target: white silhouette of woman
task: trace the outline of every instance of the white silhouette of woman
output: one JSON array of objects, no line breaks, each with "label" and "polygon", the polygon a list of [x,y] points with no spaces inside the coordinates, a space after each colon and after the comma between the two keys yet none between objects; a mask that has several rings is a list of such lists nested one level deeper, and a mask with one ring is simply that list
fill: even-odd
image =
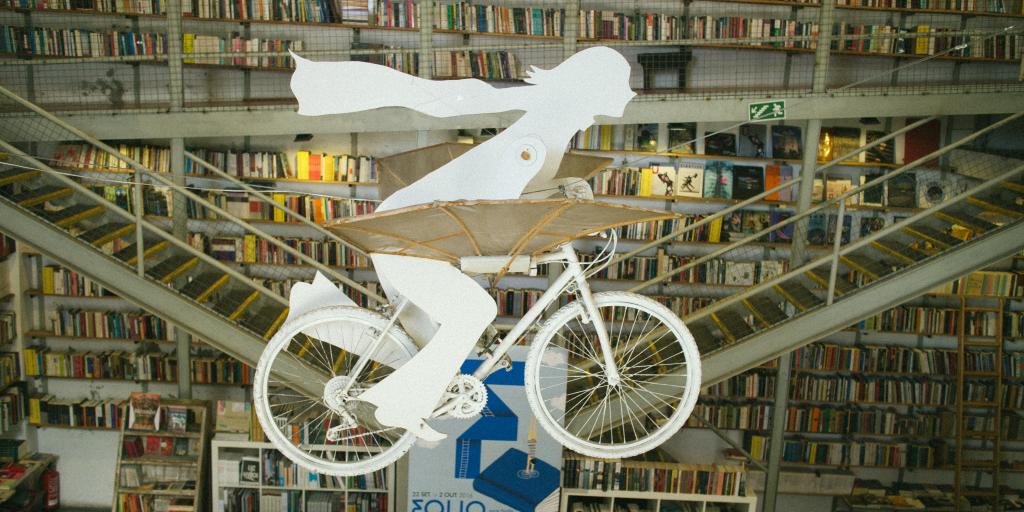
[{"label": "white silhouette of woman", "polygon": [[[377,212],[438,201],[518,199],[524,192],[558,189],[554,178],[568,143],[577,131],[593,125],[595,115],[620,117],[627,103],[635,96],[629,86],[630,65],[618,52],[605,47],[595,47],[578,52],[551,70],[531,69],[526,86],[497,89],[477,79],[433,81],[404,74],[383,66],[359,62],[314,62],[292,55],[298,66],[290,82],[302,116],[359,112],[382,107],[403,107],[436,117],[492,113],[520,110],[525,113],[506,130],[388,197],[377,208]],[[480,285],[447,262],[422,258],[375,253],[370,255],[384,292],[394,304],[405,298],[409,302],[399,319],[421,348],[414,358],[358,397],[376,406],[376,418],[382,425],[406,429],[429,441],[446,437],[425,424],[477,339],[496,316],[496,304]],[[337,292],[320,297],[340,303]],[[314,306],[306,296],[304,309]],[[299,314],[295,307],[289,317]]]}]

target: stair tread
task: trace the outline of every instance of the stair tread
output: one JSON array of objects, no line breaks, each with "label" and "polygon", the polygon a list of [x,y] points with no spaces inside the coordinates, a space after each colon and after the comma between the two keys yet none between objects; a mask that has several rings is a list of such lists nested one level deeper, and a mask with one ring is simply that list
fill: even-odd
[{"label": "stair tread", "polygon": [[40,209],[36,209],[40,216],[52,223],[63,227],[76,221],[96,215],[103,212],[104,208],[99,205],[79,204],[75,204],[56,211],[47,211]]},{"label": "stair tread", "polygon": [[197,262],[198,258],[190,254],[183,254],[181,255],[173,255],[154,266],[150,267],[146,269],[146,274],[155,279],[165,282],[171,280],[189,267]]},{"label": "stair tread", "polygon": [[78,238],[86,242],[94,245],[106,241],[106,238],[113,237],[117,234],[124,232],[126,229],[135,227],[132,224],[124,223],[109,222],[88,230],[78,235]]},{"label": "stair tread", "polygon": [[776,284],[775,289],[788,301],[801,310],[807,310],[824,303],[821,299],[814,294],[802,284],[791,279],[791,280]]},{"label": "stair tread", "polygon": [[949,222],[980,232],[985,232],[998,228],[995,224],[986,221],[977,216],[969,215],[959,212],[943,210],[936,213],[936,216]]},{"label": "stair tread", "polygon": [[239,317],[256,298],[259,294],[258,290],[246,289],[237,289],[220,296],[213,306],[214,311],[231,319],[235,319]]},{"label": "stair tread", "polygon": [[265,338],[269,337],[283,319],[287,312],[287,308],[276,304],[263,306],[252,314],[246,316],[241,322],[242,325],[259,334]]},{"label": "stair tread", "polygon": [[229,280],[227,275],[216,272],[205,272],[195,277],[181,289],[181,293],[190,298],[201,302],[207,298],[210,294]]},{"label": "stair tread", "polygon": [[694,323],[687,326],[700,352],[706,352],[717,348],[717,344],[716,339],[709,327],[699,323]]},{"label": "stair tread", "polygon": [[752,312],[757,320],[765,327],[775,325],[784,321],[788,318],[775,302],[763,296],[756,296],[743,299],[743,304]]},{"label": "stair tread", "polygon": [[930,227],[921,225],[904,226],[904,231],[917,237],[932,243],[942,248],[947,248],[958,244],[963,241],[946,233]]},{"label": "stair tread", "polygon": [[34,177],[42,173],[38,170],[32,169],[12,168],[0,170],[0,185],[6,185],[33,177]]},{"label": "stair tread", "polygon": [[868,275],[873,279],[877,279],[891,272],[891,268],[879,261],[864,255],[850,254],[839,257],[843,262],[856,270]]},{"label": "stair tread", "polygon": [[[122,261],[133,265],[137,256],[136,244],[131,244],[114,253],[114,257]],[[159,241],[144,241],[145,253],[145,257],[149,257],[167,248],[168,242],[161,240]]]},{"label": "stair tread", "polygon": [[753,330],[740,314],[732,310],[724,309],[710,314],[712,319],[718,326],[730,341],[734,342],[747,336],[753,334]]},{"label": "stair tread", "polygon": [[[807,276],[822,288],[827,290],[830,277],[829,271],[821,268],[816,268],[807,272]],[[835,290],[837,294],[841,295],[852,292],[857,288],[854,284],[838,275],[835,282]]]},{"label": "stair tread", "polygon": [[967,202],[980,208],[1005,215],[1020,216],[1024,215],[1024,206],[1020,205],[1015,202],[1006,200],[1000,196],[986,197],[984,198],[972,196],[967,198]]},{"label": "stair tread", "polygon": [[70,188],[50,185],[46,185],[38,188],[23,191],[9,195],[8,198],[12,201],[20,205],[28,207],[38,205],[50,200],[70,195],[72,192]]},{"label": "stair tread", "polygon": [[911,263],[922,260],[929,256],[925,253],[908,245],[904,245],[892,240],[883,239],[879,239],[872,242],[875,247],[902,260],[907,263]]}]

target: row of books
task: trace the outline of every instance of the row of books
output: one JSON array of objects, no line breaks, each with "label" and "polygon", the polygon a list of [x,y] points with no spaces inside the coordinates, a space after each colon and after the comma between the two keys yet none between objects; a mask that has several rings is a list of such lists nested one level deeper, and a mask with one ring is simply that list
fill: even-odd
[{"label": "row of books", "polygon": [[[235,53],[300,51],[304,49],[302,41],[256,38],[248,38],[235,34],[230,37],[194,34],[183,34],[183,46],[182,50],[185,55],[196,54],[231,52]],[[243,56],[225,57],[221,56],[185,57],[182,62],[197,64],[275,68],[289,68],[294,66],[292,59],[288,55]]]},{"label": "row of books", "polygon": [[[219,260],[242,263],[277,265],[298,265],[304,263],[294,256],[266,240],[253,235],[245,235],[241,237],[209,237],[201,233],[190,233],[188,237],[191,245]],[[370,262],[368,257],[337,241],[296,238],[280,238],[281,242],[303,254],[321,263],[334,267],[357,268],[369,268]]]},{"label": "row of books", "polygon": [[[810,369],[824,371],[834,371],[855,372],[859,374],[872,373],[898,373],[948,375],[956,375],[959,367],[957,350],[925,349],[897,346],[850,346],[814,343],[795,350],[792,355],[793,367],[800,369]],[[970,370],[992,371],[995,365],[994,353],[972,352],[965,354],[967,366]],[[1006,355],[1009,360],[1013,354]]]},{"label": "row of books", "polygon": [[0,345],[7,345],[13,343],[17,335],[17,331],[16,314],[12,311],[0,311]]},{"label": "row of books", "polygon": [[262,485],[292,487],[303,487],[317,489],[352,489],[382,491],[386,491],[388,487],[386,476],[386,470],[379,470],[369,474],[350,477],[338,477],[311,472],[302,467],[295,464],[276,450],[266,449],[261,451],[261,459],[262,472],[260,479]]},{"label": "row of books", "polygon": [[109,399],[105,400],[85,399],[60,399],[51,394],[34,394],[29,399],[29,424],[41,426],[50,425],[117,429],[121,427],[124,416],[124,400]]},{"label": "row of books", "polygon": [[389,510],[388,503],[388,497],[386,494],[376,493],[371,494],[363,493],[357,494],[349,494],[345,506],[345,512],[386,512]]},{"label": "row of books", "polygon": [[748,371],[705,388],[702,392],[702,397],[736,398],[759,399],[771,399],[774,395],[776,377],[775,373],[768,373],[760,371]]},{"label": "row of books", "polygon": [[563,460],[562,477],[562,487],[581,489],[620,490],[625,491],[736,496],[745,495],[745,468],[739,465],[681,464],[670,462],[651,462],[596,459],[577,456],[568,456]]},{"label": "row of books", "polygon": [[564,32],[564,9],[558,9],[531,7],[510,7],[474,4],[470,2],[458,2],[451,4],[437,4],[434,27],[438,29],[472,32],[545,36],[562,36]]},{"label": "row of books", "polygon": [[145,312],[91,311],[74,308],[58,307],[48,313],[54,335],[99,338],[111,338],[145,340],[167,340],[171,337],[166,322],[161,318]]},{"label": "row of books", "polygon": [[960,309],[946,309],[912,306],[899,306],[862,320],[856,324],[857,329],[893,332],[928,334],[956,334],[958,330]]},{"label": "row of books", "polygon": [[[947,52],[952,56],[1006,60],[1014,60],[1020,57],[1024,38],[1016,34],[1005,34],[990,36],[947,35],[942,33],[961,32],[958,28],[941,28],[924,25],[907,28],[885,25],[859,25],[844,23],[833,26],[834,38],[841,38],[845,36],[871,36],[867,38],[849,39],[833,39],[832,49],[864,53],[934,55]],[[961,45],[966,45],[961,49],[955,48]]]},{"label": "row of books", "polygon": [[[186,148],[189,152],[232,175],[242,178],[283,178],[292,176],[285,154],[279,152],[243,151],[228,150],[224,151],[202,148]],[[80,170],[126,172],[131,170],[129,164],[113,154],[89,144],[74,144],[66,143],[59,146],[54,152],[51,160],[56,167]],[[134,160],[147,169],[160,173],[171,173],[171,161],[170,148],[165,146],[110,143],[121,154]],[[190,158],[185,158],[185,175],[203,176],[209,173]]]},{"label": "row of books", "polygon": [[[294,177],[301,180],[332,182],[355,182],[368,183],[377,181],[376,161],[372,157],[341,154],[312,153],[304,150],[297,152],[296,161],[296,173]],[[284,176],[291,177],[291,173],[289,172]]]},{"label": "row of books", "polygon": [[1024,280],[1021,273],[1017,272],[985,271],[977,271],[933,289],[929,293],[959,295],[982,296],[1018,297],[1024,296]]},{"label": "row of books", "polygon": [[136,353],[125,351],[83,352],[75,351],[57,351],[42,347],[38,348],[33,347],[24,349],[25,366],[26,376],[66,377],[84,379],[101,379],[172,382],[177,379],[177,359],[163,352],[142,352]]},{"label": "row of books", "polygon": [[130,435],[126,434],[122,441],[122,455],[128,458],[135,458],[148,456],[169,457],[195,457],[198,453],[199,438],[176,437],[155,435]]},{"label": "row of books", "polygon": [[837,0],[836,5],[844,6],[892,9],[935,10],[970,12],[1001,13],[1007,13],[1007,8],[1004,0]]},{"label": "row of books", "polygon": [[21,367],[18,358],[18,352],[0,352],[0,386],[7,386],[21,380]]},{"label": "row of books", "polygon": [[[591,178],[590,183],[595,194],[649,197],[715,198],[747,199],[792,180],[793,168],[788,165],[742,165],[720,160],[694,161],[683,160],[676,166],[661,165],[639,168],[626,167],[609,169]],[[796,195],[789,187],[764,198],[769,201],[788,201]]]},{"label": "row of books", "polygon": [[510,51],[470,51],[434,51],[434,76],[444,78],[454,77],[471,78],[476,78],[488,80],[517,80],[521,78],[519,61],[515,53]]},{"label": "row of books", "polygon": [[[717,259],[700,263],[674,276],[667,282],[735,286],[747,286],[769,280],[786,272],[789,263],[784,260],[767,260],[746,262]],[[687,264],[697,258],[667,254],[661,248],[656,256],[635,256],[606,267],[594,274],[595,278],[618,280],[647,280]],[[587,263],[592,262],[597,255],[589,254],[580,254],[580,262]]]},{"label": "row of books", "polygon": [[[698,40],[715,39],[749,38],[756,39],[769,37],[802,36],[814,37],[818,35],[819,25],[815,22],[780,19],[749,18],[740,16],[698,16],[689,19],[688,23],[689,31],[685,38]],[[814,38],[796,41],[791,40],[775,42],[760,42],[752,44],[759,46],[815,49],[817,44]]]},{"label": "row of books", "polygon": [[[885,404],[897,404],[927,406],[949,406],[956,403],[957,384],[949,380],[917,379],[839,376],[804,375],[795,376],[791,385],[790,399],[803,401],[847,403],[851,402]],[[967,381],[964,385],[964,397],[966,401],[986,402],[992,399],[994,384],[989,382]],[[1014,388],[1018,386],[1005,386],[1004,391]]]},{"label": "row of books", "polygon": [[[802,158],[802,128],[790,125],[742,125],[737,129],[737,133],[705,131],[702,136],[697,132],[697,123],[667,123],[665,136],[667,153],[677,155],[696,154],[698,137],[704,140],[704,149],[702,154],[712,156],[734,156],[796,160]],[[617,150],[651,152],[658,151],[661,134],[660,124],[654,123],[619,125],[595,125],[577,133],[570,143],[571,148],[586,150]]]},{"label": "row of books", "polygon": [[113,294],[87,276],[59,265],[46,265],[41,268],[41,291],[45,294],[81,297],[89,297],[112,296]]},{"label": "row of books", "polygon": [[25,418],[26,404],[26,399],[25,392],[22,387],[16,386],[12,386],[3,391],[0,395],[0,433],[9,431],[18,424]]},{"label": "row of books", "polygon": [[[254,278],[253,281],[284,297],[289,296],[292,285],[298,282],[308,282],[308,279],[287,279],[283,280],[263,278]],[[338,283],[333,283],[340,286],[346,294],[358,305],[364,307],[370,306],[371,302],[365,294],[347,286],[342,286]],[[369,289],[379,296],[383,296],[383,292],[378,282],[361,282],[360,284]]]},{"label": "row of books", "polygon": [[254,369],[247,364],[225,355],[218,356],[191,356],[191,382],[199,384],[228,384],[251,385],[254,377]]},{"label": "row of books", "polygon": [[[943,446],[939,451],[925,443],[901,443],[858,441],[836,441],[812,440],[799,438],[784,440],[782,461],[817,465],[883,467],[897,468],[906,467],[929,468],[942,466],[946,460]],[[745,444],[753,458],[760,460],[766,460],[769,437],[753,434],[745,436]]]},{"label": "row of books", "polygon": [[[322,223],[330,220],[373,213],[377,205],[377,201],[348,198],[333,198],[296,194],[270,193],[273,201],[316,223]],[[281,222],[294,222],[281,210],[271,206],[256,198],[251,198],[244,192],[219,192],[201,191],[200,195],[208,202],[242,219]],[[187,205],[189,218],[198,219],[217,219],[217,214],[189,198]]]}]

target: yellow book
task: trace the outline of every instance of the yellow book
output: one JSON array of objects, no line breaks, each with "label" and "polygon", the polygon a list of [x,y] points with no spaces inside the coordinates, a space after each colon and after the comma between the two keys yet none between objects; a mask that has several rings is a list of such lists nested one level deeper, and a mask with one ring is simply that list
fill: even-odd
[{"label": "yellow book", "polygon": [[37,360],[37,350],[33,348],[26,348],[23,350],[24,364],[26,375],[39,375]]},{"label": "yellow book", "polygon": [[[285,212],[280,209],[275,208],[273,212],[273,218],[274,222],[285,222]],[[272,196],[273,201],[278,204],[282,206],[286,206],[286,198],[285,194],[281,193],[273,193]]]},{"label": "yellow book", "polygon": [[[915,54],[924,55],[928,54],[929,44],[931,38],[918,36],[915,40]],[[915,31],[919,34],[926,34],[930,32],[930,28],[929,25],[918,25]]]},{"label": "yellow book", "polygon": [[[183,34],[183,54],[189,54],[194,53],[194,44],[195,34],[185,33],[187,34]],[[184,63],[194,63],[194,59],[188,58],[184,59]]]},{"label": "yellow book", "polygon": [[335,156],[332,155],[324,154],[322,158],[321,180],[327,182],[336,181],[335,170]]},{"label": "yellow book", "polygon": [[301,180],[309,180],[309,159],[310,153],[307,151],[298,151],[296,157],[297,178]]},{"label": "yellow book", "polygon": [[249,263],[254,263],[257,261],[256,246],[256,236],[252,234],[248,234],[244,236],[244,243],[245,241],[243,256],[244,262]]},{"label": "yellow book", "polygon": [[613,125],[602,125],[599,127],[600,149],[603,150],[612,150],[613,129]]},{"label": "yellow book", "polygon": [[42,270],[42,292],[45,294],[54,294],[54,267],[50,266],[44,266]]},{"label": "yellow book", "polygon": [[33,425],[41,425],[41,402],[39,397],[31,397],[29,401],[29,423]]},{"label": "yellow book", "polygon": [[722,218],[718,217],[710,223],[709,227],[708,238],[708,242],[716,243],[721,241],[720,240],[722,229]]},{"label": "yellow book", "polygon": [[653,174],[653,168],[649,167],[641,168],[641,174],[639,190],[639,196],[650,196],[651,194]]}]

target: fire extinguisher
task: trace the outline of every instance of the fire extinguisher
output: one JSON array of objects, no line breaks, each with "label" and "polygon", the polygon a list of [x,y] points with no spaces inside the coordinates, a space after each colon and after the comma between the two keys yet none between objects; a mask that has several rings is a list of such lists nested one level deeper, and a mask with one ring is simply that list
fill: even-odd
[{"label": "fire extinguisher", "polygon": [[48,511],[56,510],[59,506],[60,502],[60,481],[59,472],[53,468],[49,468],[41,476],[42,487],[45,491],[46,495],[46,500],[44,509]]}]

